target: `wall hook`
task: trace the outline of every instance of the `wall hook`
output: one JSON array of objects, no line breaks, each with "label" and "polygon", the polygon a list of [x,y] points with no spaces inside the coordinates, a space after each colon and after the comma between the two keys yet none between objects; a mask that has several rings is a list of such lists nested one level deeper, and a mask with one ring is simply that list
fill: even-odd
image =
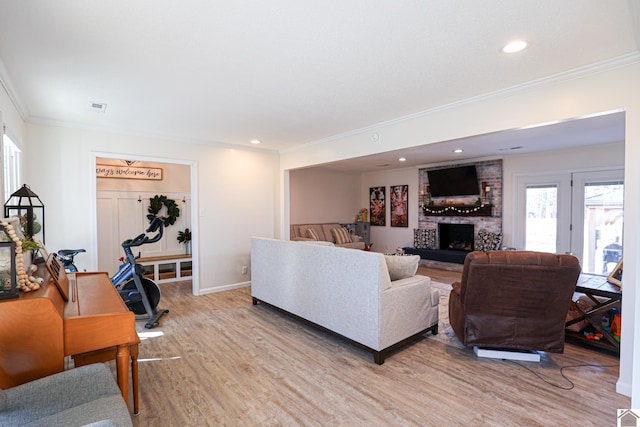
[{"label": "wall hook", "polygon": [[138,197],[138,200],[136,201],[141,202],[142,201],[141,198],[140,194]]}]

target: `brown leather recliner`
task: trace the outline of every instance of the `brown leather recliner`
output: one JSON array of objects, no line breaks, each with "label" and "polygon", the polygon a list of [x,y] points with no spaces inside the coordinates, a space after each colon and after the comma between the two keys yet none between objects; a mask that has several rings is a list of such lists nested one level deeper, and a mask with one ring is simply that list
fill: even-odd
[{"label": "brown leather recliner", "polygon": [[524,350],[535,350],[558,353],[562,353],[564,349],[565,320],[581,269],[578,259],[574,256],[528,251],[493,251],[489,252],[472,252],[466,257],[460,282],[453,283],[449,301],[449,321],[459,340],[466,346],[472,346]]}]

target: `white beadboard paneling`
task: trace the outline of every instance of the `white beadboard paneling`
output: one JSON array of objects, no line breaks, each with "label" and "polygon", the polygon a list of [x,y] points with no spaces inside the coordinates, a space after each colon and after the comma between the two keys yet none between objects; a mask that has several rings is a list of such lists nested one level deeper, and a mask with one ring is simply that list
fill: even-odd
[{"label": "white beadboard paneling", "polygon": [[[131,239],[145,232],[150,223],[147,217],[151,198],[155,197],[159,193],[153,192],[119,191],[97,191],[97,204],[99,269],[113,274],[117,271],[119,263],[118,259],[125,254],[120,244],[126,240]],[[185,252],[184,246],[177,241],[177,232],[190,226],[190,196],[186,193],[161,193],[175,201],[180,209],[180,215],[177,219],[175,224],[164,228],[163,238],[158,242],[133,248],[134,256],[140,254],[145,257],[181,254]],[[158,215],[166,217],[166,210],[164,206]]]}]

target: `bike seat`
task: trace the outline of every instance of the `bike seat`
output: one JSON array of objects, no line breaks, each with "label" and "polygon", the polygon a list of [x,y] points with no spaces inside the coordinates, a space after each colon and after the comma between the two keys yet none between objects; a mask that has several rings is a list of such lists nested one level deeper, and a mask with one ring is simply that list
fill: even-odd
[{"label": "bike seat", "polygon": [[58,254],[62,256],[66,256],[75,255],[79,253],[83,253],[87,251],[84,249],[63,249],[58,251]]}]

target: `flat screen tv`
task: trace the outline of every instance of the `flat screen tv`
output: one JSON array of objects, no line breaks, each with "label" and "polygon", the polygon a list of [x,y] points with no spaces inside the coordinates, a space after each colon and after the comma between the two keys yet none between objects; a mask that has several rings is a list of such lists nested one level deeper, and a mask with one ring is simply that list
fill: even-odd
[{"label": "flat screen tv", "polygon": [[427,173],[430,189],[431,197],[461,196],[476,195],[480,195],[479,184],[475,165],[462,166],[442,169],[428,170]]}]

